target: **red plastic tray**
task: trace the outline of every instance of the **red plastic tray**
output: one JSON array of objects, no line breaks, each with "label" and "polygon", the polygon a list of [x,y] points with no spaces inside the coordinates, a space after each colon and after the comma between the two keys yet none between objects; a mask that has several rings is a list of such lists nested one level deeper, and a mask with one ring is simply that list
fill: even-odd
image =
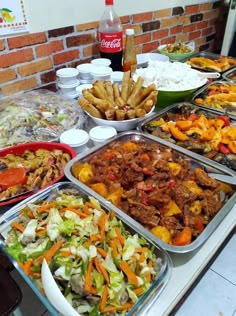
[{"label": "red plastic tray", "polygon": [[[27,150],[35,151],[39,149],[44,149],[51,150],[58,149],[62,150],[66,153],[68,153],[71,157],[71,159],[75,157],[77,154],[75,150],[67,145],[59,143],[47,142],[34,142],[32,143],[20,144],[0,150],[0,157],[4,157],[8,154],[22,154]],[[0,202],[0,206],[2,206],[18,202],[22,200],[35,193],[36,191],[34,191],[34,192],[23,195],[6,201]],[[58,177],[51,182],[46,185],[45,187],[40,189],[39,191],[59,181],[64,177],[64,173]]]}]

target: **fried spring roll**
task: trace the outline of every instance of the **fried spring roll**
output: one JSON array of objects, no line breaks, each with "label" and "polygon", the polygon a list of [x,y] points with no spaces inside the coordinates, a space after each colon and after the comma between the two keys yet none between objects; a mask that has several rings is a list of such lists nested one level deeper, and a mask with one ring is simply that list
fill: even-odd
[{"label": "fried spring roll", "polygon": [[114,106],[115,106],[115,102],[114,97],[112,83],[110,81],[106,81],[104,85],[105,85],[106,93],[107,93],[107,97],[110,103]]},{"label": "fried spring roll", "polygon": [[87,89],[84,89],[82,93],[84,98],[89,102],[100,110],[104,113],[108,108],[112,107],[108,100],[104,100],[96,97]]},{"label": "fried spring roll", "polygon": [[87,99],[82,98],[78,100],[78,102],[82,109],[86,112],[95,117],[99,118],[103,118],[103,116],[101,112],[95,107],[86,100]]},{"label": "fried spring roll", "polygon": [[145,99],[151,92],[156,90],[156,87],[154,83],[145,88],[140,90],[139,93],[134,101],[134,103],[133,103],[135,107],[141,103],[141,102],[145,100]]},{"label": "fried spring roll", "polygon": [[107,92],[104,86],[104,83],[101,81],[97,81],[93,83],[93,89],[92,87],[93,93],[94,95],[99,98],[105,100],[107,100]]},{"label": "fried spring roll", "polygon": [[122,99],[126,102],[128,99],[129,92],[130,80],[130,71],[126,71],[128,72],[124,72],[122,83],[121,94]]},{"label": "fried spring roll", "polygon": [[131,106],[132,107],[134,107],[135,101],[135,100],[137,97],[137,96],[142,88],[142,86],[144,81],[145,80],[141,77],[140,76],[134,85],[131,93],[127,101],[127,104]]},{"label": "fried spring roll", "polygon": [[109,120],[115,120],[116,116],[115,112],[115,108],[111,109],[108,109],[105,113],[106,119]]},{"label": "fried spring roll", "polygon": [[145,110],[142,108],[138,108],[140,109],[135,109],[136,118],[137,117],[143,117],[147,114]]},{"label": "fried spring roll", "polygon": [[127,109],[126,115],[127,119],[132,119],[136,117],[136,114],[134,109],[129,109],[128,111]]},{"label": "fried spring roll", "polygon": [[151,100],[153,105],[156,104],[157,100],[157,96],[158,92],[156,89],[155,91],[153,91],[139,104],[134,108],[138,109],[143,108],[147,101],[150,100]]},{"label": "fried spring roll", "polygon": [[121,109],[118,109],[115,111],[116,115],[116,120],[119,121],[126,119],[125,118],[126,111]]},{"label": "fried spring roll", "polygon": [[115,83],[111,86],[113,86],[114,95],[114,99],[116,104],[119,108],[121,108],[125,107],[125,102],[122,98],[120,94],[120,92],[118,83]]}]

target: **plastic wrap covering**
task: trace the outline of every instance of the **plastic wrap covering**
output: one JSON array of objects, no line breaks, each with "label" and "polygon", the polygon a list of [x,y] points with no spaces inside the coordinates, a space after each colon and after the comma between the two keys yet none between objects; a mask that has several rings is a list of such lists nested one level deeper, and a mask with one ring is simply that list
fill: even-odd
[{"label": "plastic wrap covering", "polygon": [[56,141],[62,132],[70,128],[75,127],[81,128],[83,124],[84,120],[82,112],[76,101],[50,91],[44,89],[40,89],[9,97],[0,101],[0,148],[8,147],[16,144],[40,141]]}]

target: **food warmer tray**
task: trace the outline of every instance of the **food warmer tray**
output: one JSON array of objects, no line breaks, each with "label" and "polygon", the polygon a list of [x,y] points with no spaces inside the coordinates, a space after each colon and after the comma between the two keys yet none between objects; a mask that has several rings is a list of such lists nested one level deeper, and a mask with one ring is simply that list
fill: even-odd
[{"label": "food warmer tray", "polygon": [[[157,136],[146,130],[146,128],[145,128],[150,122],[158,120],[162,118],[165,120],[166,117],[167,119],[167,114],[170,113],[181,113],[181,108],[183,107],[187,107],[191,108],[190,113],[203,114],[209,117],[215,118],[219,115],[218,111],[212,108],[207,108],[199,106],[194,105],[193,103],[187,102],[180,102],[182,103],[178,103],[171,105],[148,118],[146,119],[137,126],[137,130],[140,132],[155,136],[155,137],[159,138],[159,137],[167,140],[168,141],[165,137],[165,132],[163,132],[163,138],[162,135]],[[232,126],[236,127],[236,117],[232,115],[228,115],[230,122]],[[235,168],[230,168],[230,162],[227,166],[218,162],[219,163],[224,166],[227,167],[235,172],[236,172],[236,164],[235,164]],[[231,154],[235,159],[235,163],[236,163],[236,156],[235,154]],[[171,138],[170,142],[171,141],[175,142],[174,138]],[[203,156],[202,154],[198,153],[200,155]],[[193,150],[189,149],[187,149],[191,151]],[[193,151],[196,153],[197,155],[197,152]]]},{"label": "food warmer tray", "polygon": [[[23,271],[12,257],[8,253],[6,249],[6,245],[4,241],[7,237],[8,232],[10,228],[11,223],[18,218],[20,210],[28,204],[46,200],[51,194],[53,195],[58,191],[70,189],[74,189],[78,191],[79,195],[87,201],[89,196],[95,196],[91,193],[88,194],[80,185],[69,182],[59,182],[33,196],[26,199],[13,207],[3,215],[0,218],[0,248],[4,251],[20,274],[46,307],[51,314],[52,315],[60,315],[57,311],[46,298],[38,289],[36,285]],[[131,310],[127,314],[127,316],[136,315],[143,315],[147,309],[148,310],[161,293],[164,288],[168,283],[172,272],[172,261],[168,253],[163,248],[152,241],[146,232],[146,230],[141,227],[136,227],[135,222],[130,222],[124,215],[124,213],[118,210],[116,216],[122,221],[128,231],[133,234],[137,234],[147,240],[151,247],[154,247],[154,252],[157,257],[161,259],[161,263],[160,272],[158,278],[153,282],[151,286],[139,299],[133,306]],[[112,209],[110,204],[106,201],[100,201],[101,206],[107,213]]]},{"label": "food warmer tray", "polygon": [[222,78],[227,81],[234,82],[232,83],[236,83],[236,68],[232,68],[234,69],[227,70],[227,71],[223,73]]},{"label": "food warmer tray", "polygon": [[[189,57],[180,60],[182,61],[179,61],[184,63],[190,59],[196,57],[201,57],[208,58],[213,60],[220,59],[222,56],[222,55],[209,52],[203,51],[202,52],[198,52],[194,54]],[[205,69],[198,67],[192,67],[192,68],[198,69],[205,72],[216,72],[213,70],[209,69]],[[223,71],[218,71],[221,75],[230,69],[236,67],[236,65],[234,65],[230,67]],[[234,59],[234,60],[236,59],[230,56],[223,56],[224,57],[229,57]]]},{"label": "food warmer tray", "polygon": [[[131,131],[127,132],[121,133],[107,141],[102,145],[97,146],[84,153],[78,155],[70,161],[67,164],[65,168],[65,176],[71,181],[81,186],[88,194],[92,194],[100,201],[106,203],[107,200],[77,179],[72,175],[71,168],[74,163],[78,161],[83,163],[88,161],[95,155],[97,155],[115,142],[120,141],[134,141],[143,142],[147,144],[151,144],[155,143],[168,148],[172,148],[177,155],[181,156],[190,161],[193,168],[198,167],[202,168],[207,172],[211,172],[223,174],[235,177],[234,172],[216,163],[178,146],[175,145],[162,139],[136,131]],[[235,191],[220,210],[205,228],[203,231],[194,241],[187,245],[183,246],[173,246],[162,241],[149,231],[143,227],[140,223],[124,213],[123,214],[129,223],[143,231],[144,229],[146,232],[146,236],[155,243],[159,245],[170,253],[183,254],[192,252],[201,246],[209,237],[230,211],[236,202],[236,194]],[[123,211],[111,203],[114,210],[119,214]]]},{"label": "food warmer tray", "polygon": [[234,83],[227,81],[221,80],[217,80],[209,83],[203,87],[198,90],[197,91],[193,96],[191,102],[199,107],[207,109],[207,110],[212,109],[219,113],[226,113],[231,115],[231,117],[236,118],[236,109],[234,106],[232,111],[232,108],[228,107],[225,107],[225,109],[219,109],[215,108],[202,104],[198,104],[195,100],[200,97],[205,98],[208,94],[208,87],[212,86],[210,85],[226,84],[230,84],[234,85]]}]

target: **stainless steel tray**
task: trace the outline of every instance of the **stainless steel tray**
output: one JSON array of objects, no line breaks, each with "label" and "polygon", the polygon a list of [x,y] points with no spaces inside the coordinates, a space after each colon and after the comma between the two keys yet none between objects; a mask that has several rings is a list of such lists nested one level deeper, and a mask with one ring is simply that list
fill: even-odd
[{"label": "stainless steel tray", "polygon": [[225,107],[225,109],[219,109],[215,108],[202,104],[198,104],[195,100],[200,97],[204,99],[207,95],[208,89],[211,85],[224,84],[233,84],[234,86],[234,83],[221,80],[216,80],[218,81],[214,81],[206,85],[202,88],[197,91],[194,95],[191,101],[191,102],[200,107],[203,108],[208,109],[206,110],[212,109],[219,113],[226,113],[231,115],[231,116],[236,118],[236,108],[234,107]]},{"label": "stainless steel tray", "polygon": [[[0,218],[0,247],[8,256],[11,261],[22,276],[52,315],[59,315],[58,313],[46,298],[41,294],[36,285],[23,271],[12,257],[8,253],[6,249],[5,239],[6,239],[10,228],[11,222],[19,217],[19,211],[24,207],[31,203],[45,200],[56,191],[61,191],[71,189],[78,191],[79,195],[86,201],[89,196],[96,196],[92,193],[87,193],[80,185],[69,182],[59,182],[27,199],[21,202],[12,208],[2,216]],[[127,316],[136,315],[143,315],[142,313],[149,309],[152,304],[157,298],[168,282],[172,271],[172,261],[169,255],[163,248],[152,241],[146,231],[141,227],[136,227],[135,222],[129,222],[129,218],[121,211],[117,211],[117,217],[121,220],[128,231],[132,234],[137,234],[141,237],[145,238],[151,247],[153,247],[156,257],[161,259],[161,263],[160,272],[156,280],[152,284],[150,288],[145,292],[133,306],[131,310],[127,314]],[[101,206],[107,213],[112,209],[111,204],[106,201],[100,201]]]},{"label": "stainless steel tray", "polygon": [[[154,134],[155,132],[155,127],[152,134],[151,127],[148,131],[148,125],[154,121],[156,121],[162,118],[165,120],[174,120],[172,114],[183,114],[183,117],[185,117],[183,111],[189,111],[188,114],[193,113],[206,115],[209,118],[215,118],[220,114],[212,108],[203,108],[195,105],[189,102],[180,102],[182,103],[177,103],[170,106],[157,113],[146,119],[137,126],[137,131],[145,133],[149,135],[152,135],[158,138],[159,137],[168,141],[167,133],[163,132]],[[226,155],[222,155],[221,161],[225,164],[219,162],[222,165],[236,172],[236,154],[230,154],[232,160],[233,159],[232,163],[226,159],[228,159]],[[228,115],[230,122],[232,126],[236,127],[236,117]],[[180,146],[184,148],[184,144],[176,142],[172,136],[169,141]],[[203,154],[204,149],[200,152],[196,150],[187,149],[207,158],[207,156]],[[217,162],[212,157],[211,161],[212,160]],[[170,119],[168,115],[172,117]],[[218,156],[218,157],[220,161],[220,157]],[[235,164],[234,162],[235,159]]]},{"label": "stainless steel tray", "polygon": [[[227,81],[229,81],[235,83],[236,83],[236,67],[234,68],[229,70],[223,73],[222,78]],[[231,78],[234,76],[234,79]]]},{"label": "stainless steel tray", "polygon": [[[222,56],[222,55],[209,52],[204,51],[196,53],[191,56],[184,59],[181,59],[181,62],[185,62],[192,58],[197,57],[203,57],[208,58],[214,60],[220,59]],[[201,70],[207,72],[215,72],[214,70],[206,69],[198,67],[193,67],[193,68]],[[223,71],[219,72],[221,74],[225,73],[227,71],[232,68],[236,67],[236,65],[234,65],[230,67]],[[234,60],[236,59],[232,57]],[[224,57],[226,57],[225,55]]]},{"label": "stainless steel tray", "polygon": [[[86,153],[78,155],[67,164],[65,168],[65,176],[74,183],[79,184],[90,194],[94,194],[95,197],[105,203],[106,201],[103,197],[99,195],[72,175],[71,168],[74,163],[78,161],[81,162],[88,162],[94,155],[98,155],[108,148],[107,147],[118,141],[136,141],[143,142],[146,144],[158,144],[166,148],[171,148],[176,155],[180,155],[190,162],[193,168],[198,166],[208,172],[212,172],[219,173],[231,176],[235,176],[234,172],[226,168],[222,167],[216,163],[189,151],[179,147],[164,140],[159,138],[159,139],[151,135],[147,135],[139,132],[126,132],[118,135],[101,146],[97,146]],[[194,241],[187,245],[183,246],[173,246],[162,241],[149,231],[145,229],[142,225],[126,214],[124,214],[130,224],[134,225],[134,227],[138,227],[142,230],[146,230],[146,235],[153,241],[168,251],[175,253],[186,253],[195,250],[204,243],[207,239],[214,231],[219,224],[230,211],[236,200],[236,194],[234,193],[223,206],[221,209],[206,227],[203,231]],[[113,205],[113,209],[120,215],[121,209]]]}]

